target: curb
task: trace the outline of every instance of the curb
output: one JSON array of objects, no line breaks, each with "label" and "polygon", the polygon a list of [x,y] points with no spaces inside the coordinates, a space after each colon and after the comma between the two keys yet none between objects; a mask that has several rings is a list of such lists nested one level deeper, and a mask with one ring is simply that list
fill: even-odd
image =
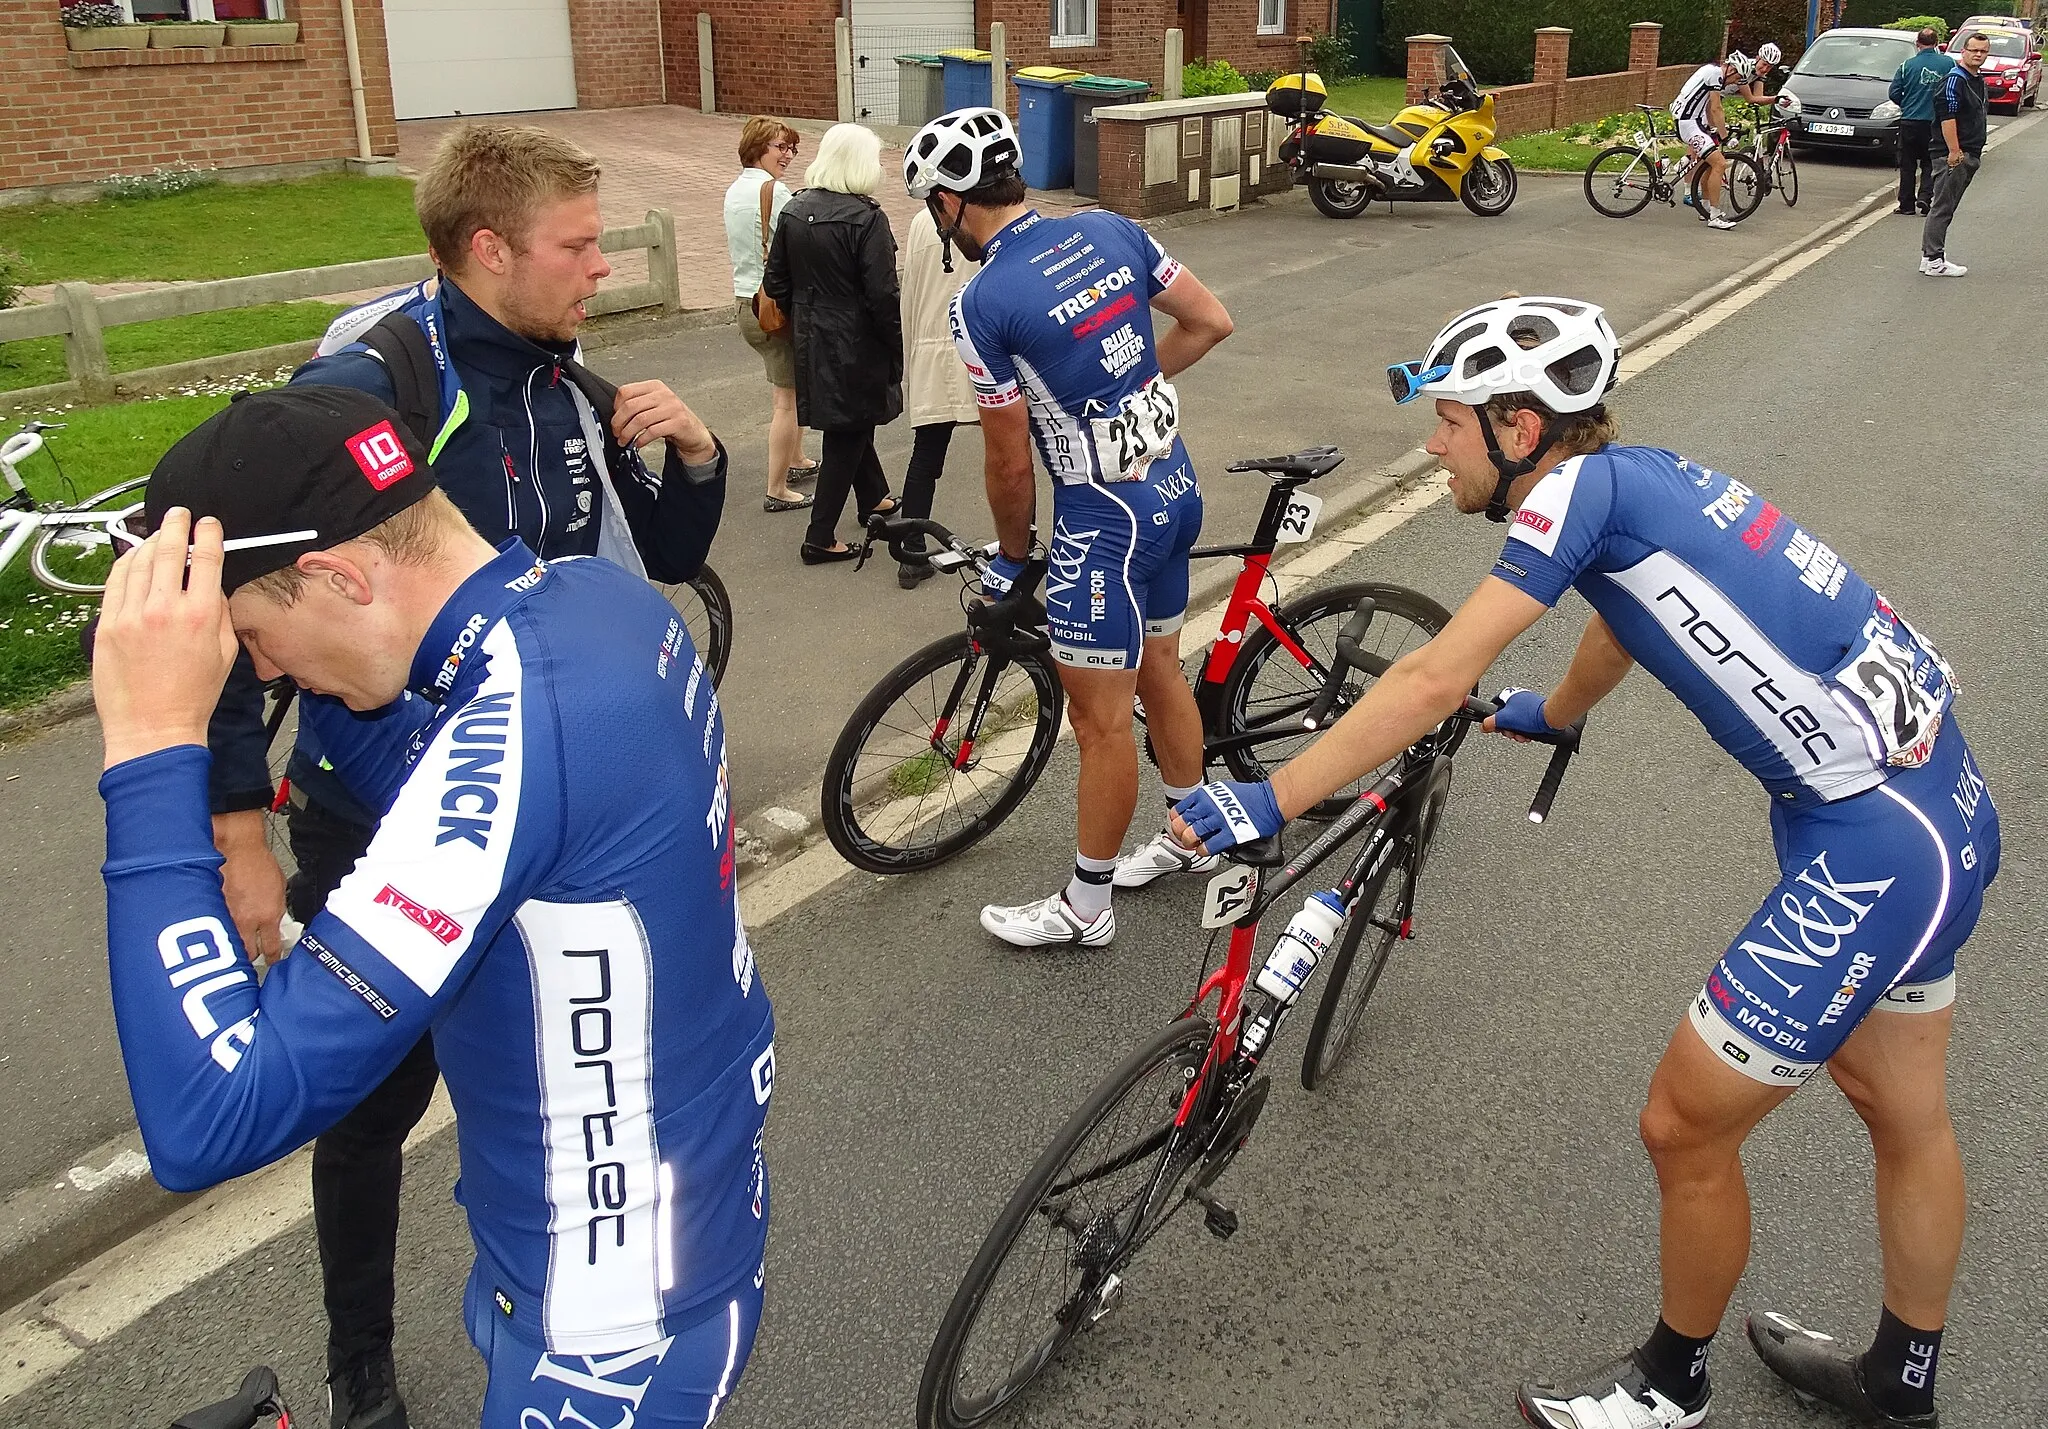
[{"label": "curb", "polygon": [[20,734],[37,732],[63,724],[93,711],[93,702],[89,679],[81,679],[34,703],[14,712],[0,712],[0,742],[8,741]]},{"label": "curb", "polygon": [[165,1191],[152,1179],[138,1130],[131,1129],[86,1153],[80,1166],[15,1192],[0,1203],[0,1306],[13,1306],[195,1197]]}]

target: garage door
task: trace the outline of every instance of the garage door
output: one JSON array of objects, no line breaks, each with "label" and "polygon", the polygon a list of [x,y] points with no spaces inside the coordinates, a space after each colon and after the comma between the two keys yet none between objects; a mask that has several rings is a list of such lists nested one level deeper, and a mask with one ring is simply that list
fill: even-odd
[{"label": "garage door", "polygon": [[566,0],[385,0],[384,8],[396,116],[403,119],[573,108],[577,103]]},{"label": "garage door", "polygon": [[852,0],[850,18],[856,119],[866,123],[897,123],[898,68],[894,56],[906,53],[928,53],[974,45],[973,0]]}]

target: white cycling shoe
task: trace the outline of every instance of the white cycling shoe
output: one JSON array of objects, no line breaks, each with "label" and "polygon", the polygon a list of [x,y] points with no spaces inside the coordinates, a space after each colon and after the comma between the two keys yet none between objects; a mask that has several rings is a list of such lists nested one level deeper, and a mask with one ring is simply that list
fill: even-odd
[{"label": "white cycling shoe", "polygon": [[1109,944],[1115,935],[1114,908],[1106,908],[1094,921],[1083,920],[1065,901],[1063,893],[1056,893],[1035,902],[1014,907],[984,906],[979,920],[986,931],[1015,946],[1032,947],[1062,945],[1101,946]]},{"label": "white cycling shoe", "polygon": [[1112,885],[1117,888],[1141,888],[1163,877],[1183,873],[1199,873],[1211,871],[1223,862],[1222,856],[1183,848],[1163,829],[1148,842],[1119,860],[1113,874]]}]

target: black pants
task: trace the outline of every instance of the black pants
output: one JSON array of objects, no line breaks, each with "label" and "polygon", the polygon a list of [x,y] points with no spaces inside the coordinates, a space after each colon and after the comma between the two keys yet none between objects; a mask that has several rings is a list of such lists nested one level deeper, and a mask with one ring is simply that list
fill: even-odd
[{"label": "black pants", "polygon": [[889,496],[887,482],[874,447],[874,426],[823,431],[821,442],[821,463],[806,541],[813,546],[830,548],[836,540],[836,527],[849,492],[856,494],[856,510],[862,517]]},{"label": "black pants", "polygon": [[[930,518],[936,485],[942,475],[955,423],[948,421],[917,426],[914,430],[914,443],[903,485],[903,515],[913,518]],[[905,542],[906,551],[919,555],[925,548],[924,537],[916,536]]]},{"label": "black pants", "polygon": [[1930,259],[1945,258],[1945,242],[1951,221],[1967,189],[1976,175],[1981,162],[1981,155],[1967,155],[1961,164],[1949,168],[1945,156],[1939,161],[1943,168],[1935,187],[1934,198],[1923,229],[1923,257]]},{"label": "black pants", "polygon": [[1898,205],[1899,210],[1914,209],[1924,213],[1931,206],[1936,170],[1930,147],[1934,142],[1934,125],[1932,120],[1900,120],[1897,131],[1898,167],[1899,174]]},{"label": "black pants", "polygon": [[[426,1111],[439,1075],[430,1036],[422,1038],[393,1072],[362,1103],[316,1141],[312,1165],[313,1209],[329,1328],[328,1357],[330,1375],[355,1359],[389,1348],[393,1336],[394,1278],[404,1140]],[[298,870],[287,885],[287,908],[294,919],[307,923],[367,849],[372,831],[312,803],[292,808],[288,830]]]}]

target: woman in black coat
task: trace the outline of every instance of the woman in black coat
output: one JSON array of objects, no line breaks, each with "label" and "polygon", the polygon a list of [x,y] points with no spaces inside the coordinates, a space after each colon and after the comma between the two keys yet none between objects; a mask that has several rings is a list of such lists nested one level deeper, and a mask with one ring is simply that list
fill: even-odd
[{"label": "woman in black coat", "polygon": [[800,553],[805,565],[850,559],[855,552],[838,541],[835,528],[849,490],[856,494],[859,516],[896,509],[874,446],[875,428],[893,421],[902,411],[903,356],[895,242],[885,215],[871,196],[881,179],[880,138],[863,126],[840,123],[827,132],[806,174],[807,188],[790,201],[777,224],[762,289],[788,313],[793,327],[798,422],[822,433],[822,461],[811,519]]}]

